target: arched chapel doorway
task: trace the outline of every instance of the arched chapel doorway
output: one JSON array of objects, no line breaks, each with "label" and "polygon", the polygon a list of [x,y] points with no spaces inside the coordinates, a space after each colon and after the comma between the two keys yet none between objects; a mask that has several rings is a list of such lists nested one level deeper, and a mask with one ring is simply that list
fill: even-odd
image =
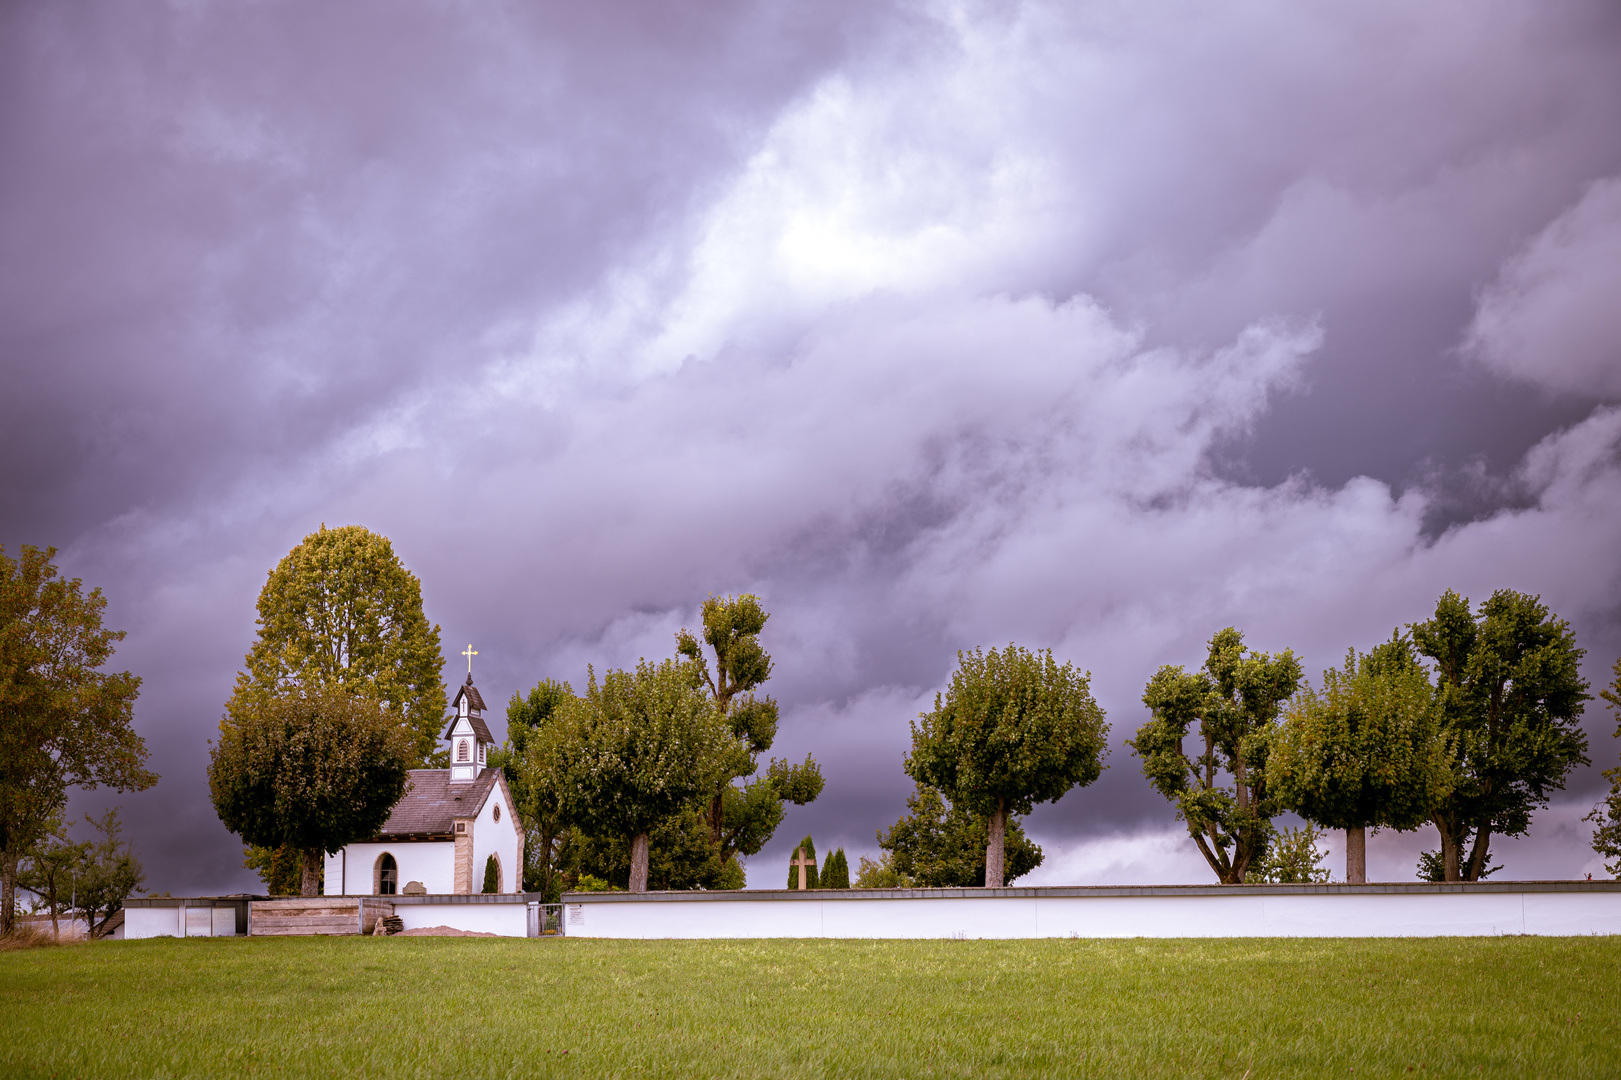
[{"label": "arched chapel doorway", "polygon": [[396,860],[390,853],[384,852],[377,861],[374,874],[374,895],[393,895],[397,893],[398,887],[398,869]]}]

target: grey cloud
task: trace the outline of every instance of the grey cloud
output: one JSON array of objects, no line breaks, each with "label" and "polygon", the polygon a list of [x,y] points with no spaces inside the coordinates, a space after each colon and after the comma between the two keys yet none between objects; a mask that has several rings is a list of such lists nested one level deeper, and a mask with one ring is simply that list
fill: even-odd
[{"label": "grey cloud", "polygon": [[[1174,852],[1175,824],[1121,743],[1141,721],[1140,687],[1158,663],[1198,663],[1210,632],[1237,623],[1260,649],[1297,648],[1313,672],[1424,613],[1442,588],[1535,590],[1576,623],[1596,678],[1621,648],[1617,428],[1600,371],[1571,361],[1563,398],[1540,398],[1457,356],[1478,296],[1515,313],[1545,310],[1520,278],[1580,282],[1592,236],[1567,224],[1621,164],[1616,19],[1605,4],[1511,8],[1488,20],[1467,4],[1311,9],[1259,2],[1226,8],[909,6],[898,14],[740,4],[656,15],[633,7],[529,8],[200,8],[126,30],[114,18],[14,7],[3,132],[13,169],[0,176],[0,354],[19,394],[3,403],[0,541],[61,538],[70,570],[108,589],[112,623],[132,630],[119,659],[148,678],[138,714],[164,783],[127,801],[159,889],[251,886],[205,800],[206,741],[253,630],[252,600],[268,566],[320,522],[363,522],[395,540],[453,654],[473,639],[486,698],[667,652],[705,594],[754,590],[765,596],[785,722],[776,752],[824,762],[828,794],[792,815],[750,873],[766,885],[805,830],[863,852],[903,808],[907,723],[946,680],[957,648],[1021,641],[1087,666],[1115,730],[1105,778],[1031,817],[1056,875],[1205,876],[1181,855],[1153,865],[1121,848]],[[1546,834],[1567,863],[1580,851],[1566,806]],[[1606,721],[1591,715],[1596,761],[1612,758]],[[1570,807],[1597,790],[1596,768],[1574,777]],[[1402,837],[1384,858],[1396,868],[1425,837]]]},{"label": "grey cloud", "polygon": [[1621,309],[1613,299],[1621,294],[1621,178],[1611,177],[1597,182],[1507,262],[1497,280],[1485,290],[1467,336],[1466,348],[1485,365],[1505,374],[1564,393],[1600,394],[1612,399],[1621,395]]}]

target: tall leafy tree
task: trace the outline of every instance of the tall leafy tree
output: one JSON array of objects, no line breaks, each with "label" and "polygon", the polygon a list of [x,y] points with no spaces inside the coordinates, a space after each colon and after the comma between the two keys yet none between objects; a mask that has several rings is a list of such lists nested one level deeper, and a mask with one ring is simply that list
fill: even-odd
[{"label": "tall leafy tree", "polygon": [[936,696],[934,708],[912,724],[912,749],[905,762],[906,773],[919,783],[937,790],[956,807],[987,816],[985,885],[994,888],[1005,883],[1005,841],[1009,813],[1028,814],[1035,804],[1058,799],[1075,787],[1088,785],[1100,775],[1108,728],[1103,711],[1090,694],[1089,677],[1068,664],[1057,665],[1050,651],[1035,653],[1011,643],[1005,650],[958,652],[958,666],[944,695]]},{"label": "tall leafy tree", "polygon": [[522,697],[515,693],[507,706],[508,736],[506,742],[489,755],[490,766],[503,769],[525,832],[524,889],[552,896],[562,853],[570,832],[563,818],[562,793],[555,759],[556,735],[555,718],[560,706],[575,696],[567,682],[544,679]]},{"label": "tall leafy tree", "polygon": [[[978,887],[986,884],[986,851],[988,846],[989,814],[945,801],[937,790],[918,783],[907,801],[907,813],[888,829],[876,835],[885,856],[881,865],[862,858],[863,887],[922,887],[935,888]],[[1008,814],[1004,839],[1004,886],[1038,867],[1044,857],[1041,848],[1026,837],[1016,814]]]},{"label": "tall leafy tree", "polygon": [[1490,839],[1494,834],[1521,835],[1529,828],[1532,812],[1548,803],[1551,792],[1563,788],[1567,772],[1586,761],[1587,738],[1578,723],[1589,689],[1578,668],[1585,651],[1577,647],[1570,626],[1547,609],[1538,596],[1499,589],[1474,612],[1468,600],[1449,590],[1439,599],[1433,618],[1410,627],[1417,651],[1435,662],[1443,726],[1453,745],[1453,790],[1431,813],[1441,839],[1441,858],[1446,881],[1479,880],[1488,863]]},{"label": "tall leafy tree", "polygon": [[389,540],[360,526],[324,527],[309,535],[272,569],[257,601],[259,633],[245,660],[228,712],[249,699],[265,699],[288,687],[333,682],[380,702],[410,734],[413,765],[446,765],[445,751],[439,747],[440,725],[447,703],[438,626],[430,624],[423,613],[420,581],[401,564]]},{"label": "tall leafy tree", "polygon": [[218,742],[212,747],[208,776],[213,803],[224,826],[250,844],[272,849],[286,844],[301,853],[301,894],[314,897],[319,891],[323,855],[376,835],[405,791],[409,768],[416,757],[410,734],[396,714],[371,697],[353,694],[340,685],[318,683],[244,701],[222,721]]},{"label": "tall leafy tree", "polygon": [[[1242,884],[1249,866],[1264,856],[1273,834],[1271,820],[1282,808],[1268,784],[1268,757],[1281,706],[1295,693],[1302,676],[1300,664],[1290,649],[1274,655],[1245,649],[1242,633],[1230,626],[1212,637],[1203,669],[1191,673],[1173,664],[1162,667],[1147,684],[1143,698],[1152,715],[1128,744],[1142,760],[1143,771],[1153,786],[1171,803],[1221,884]],[[1191,755],[1184,743],[1191,735],[1196,741]]]},{"label": "tall leafy tree", "polygon": [[737,739],[705,686],[697,664],[667,660],[655,666],[643,660],[634,671],[610,670],[599,684],[593,670],[586,693],[564,702],[559,708],[555,766],[561,779],[565,819],[591,833],[627,838],[630,842],[629,891],[644,892],[648,884],[650,832],[693,800],[712,791],[737,753]]},{"label": "tall leafy tree", "polygon": [[1346,882],[1366,882],[1366,829],[1384,827],[1408,832],[1429,820],[1433,809],[1451,792],[1452,779],[1450,746],[1441,728],[1437,695],[1408,638],[1398,634],[1366,655],[1349,651],[1342,668],[1324,671],[1320,691],[1304,685],[1287,706],[1268,761],[1268,778],[1281,804],[1314,823],[1346,832]]},{"label": "tall leafy tree", "polygon": [[106,602],[98,588],[85,592],[79,579],[63,579],[54,563],[55,549],[24,545],[14,561],[0,547],[0,933],[10,933],[15,924],[17,867],[24,853],[44,837],[65,805],[68,788],[105,786],[124,791],[148,789],[158,776],[146,768],[147,748],[132,726],[132,711],[141,681],[129,672],[102,671],[124,633],[103,628],[102,617]]},{"label": "tall leafy tree", "polygon": [[711,837],[724,864],[759,852],[783,819],[785,802],[801,805],[814,801],[824,787],[820,768],[809,755],[799,765],[771,758],[764,776],[759,773],[759,756],[771,748],[778,728],[778,707],[774,698],[756,692],[770,677],[773,662],[758,639],[770,617],[754,594],[707,599],[702,608],[702,639],[685,629],[677,634],[677,652],[694,663],[734,738],[734,748],[706,801]]},{"label": "tall leafy tree", "polygon": [[[1621,877],[1621,765],[1603,772],[1610,783],[1609,792],[1584,819],[1594,823],[1593,848],[1606,859],[1606,869],[1613,876]],[[1616,737],[1621,739],[1621,657],[1613,665],[1614,681],[1600,693],[1614,714],[1617,721]]]}]

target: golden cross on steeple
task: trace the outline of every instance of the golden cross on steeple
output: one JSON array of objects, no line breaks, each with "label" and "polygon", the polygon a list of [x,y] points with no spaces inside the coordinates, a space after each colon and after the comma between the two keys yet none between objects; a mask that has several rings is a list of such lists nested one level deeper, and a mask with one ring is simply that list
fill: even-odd
[{"label": "golden cross on steeple", "polygon": [[460,655],[467,657],[468,667],[468,675],[471,676],[472,658],[478,654],[470,642],[467,647]]}]

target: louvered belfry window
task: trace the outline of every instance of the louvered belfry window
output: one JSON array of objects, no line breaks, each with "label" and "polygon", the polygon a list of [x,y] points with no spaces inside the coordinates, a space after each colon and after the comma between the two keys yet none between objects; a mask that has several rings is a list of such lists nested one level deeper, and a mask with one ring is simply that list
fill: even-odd
[{"label": "louvered belfry window", "polygon": [[458,762],[469,762],[469,746],[467,740],[460,740],[458,747]]}]

